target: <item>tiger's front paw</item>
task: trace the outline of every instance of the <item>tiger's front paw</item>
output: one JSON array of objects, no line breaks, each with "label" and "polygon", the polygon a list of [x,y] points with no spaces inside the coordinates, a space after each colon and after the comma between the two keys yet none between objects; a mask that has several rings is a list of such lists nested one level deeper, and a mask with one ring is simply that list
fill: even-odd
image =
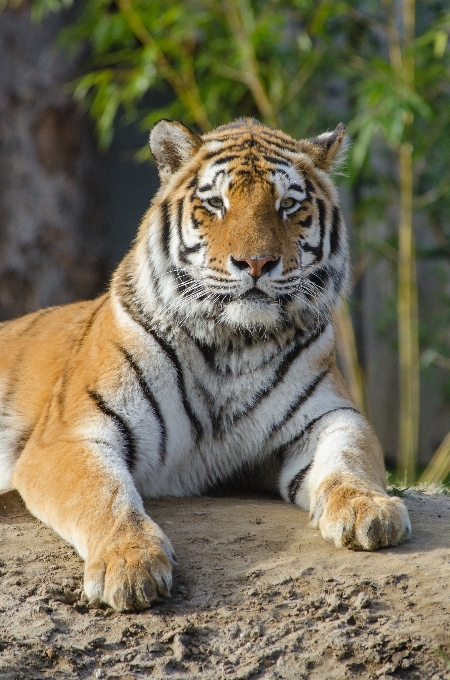
[{"label": "tiger's front paw", "polygon": [[138,532],[134,527],[123,528],[109,536],[86,562],[84,581],[84,590],[92,604],[104,603],[119,611],[141,610],[149,607],[156,600],[169,595],[172,582],[172,569],[171,562],[175,562],[175,556],[169,540],[157,526],[150,522],[143,522]]},{"label": "tiger's front paw", "polygon": [[412,531],[407,510],[401,499],[389,497],[385,494],[357,484],[340,483],[335,480],[327,480],[319,487],[312,513],[312,522],[314,526],[319,526],[322,536],[333,543],[337,547],[346,547],[356,550],[374,550],[391,545],[397,545],[407,539]]}]

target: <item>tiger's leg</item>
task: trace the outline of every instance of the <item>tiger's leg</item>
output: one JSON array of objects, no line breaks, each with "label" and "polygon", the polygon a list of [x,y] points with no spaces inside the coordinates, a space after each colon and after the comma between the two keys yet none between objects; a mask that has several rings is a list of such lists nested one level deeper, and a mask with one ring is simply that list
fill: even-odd
[{"label": "tiger's leg", "polygon": [[396,545],[407,539],[411,531],[407,509],[400,499],[388,496],[386,492],[384,463],[380,445],[370,426],[359,413],[347,408],[335,411],[318,419],[310,428],[305,428],[303,437],[296,443],[297,447],[287,452],[280,477],[280,489],[284,498],[310,511],[311,524],[315,527],[319,527],[323,537],[339,547],[348,547],[354,549],[373,550],[390,545]]},{"label": "tiger's leg", "polygon": [[49,435],[45,432],[45,436],[29,441],[16,466],[13,475],[13,485],[21,494],[29,510],[69,542],[85,560],[84,590],[93,603],[105,603],[120,611],[146,608],[161,596],[168,595],[171,587],[171,564],[174,560],[174,554],[170,543],[159,527],[146,515],[141,498],[134,485],[133,480],[120,455],[103,441],[84,440],[62,436],[57,443],[45,442]]}]

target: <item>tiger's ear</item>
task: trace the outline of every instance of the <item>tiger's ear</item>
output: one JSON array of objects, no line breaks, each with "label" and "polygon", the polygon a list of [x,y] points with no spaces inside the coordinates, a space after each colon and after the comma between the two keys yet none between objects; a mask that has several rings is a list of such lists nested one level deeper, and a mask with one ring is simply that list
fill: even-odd
[{"label": "tiger's ear", "polygon": [[149,140],[149,144],[151,152],[156,162],[162,183],[167,182],[172,174],[175,172],[192,158],[200,147],[202,143],[199,137],[180,122],[162,119],[151,128]]},{"label": "tiger's ear", "polygon": [[339,123],[335,130],[329,133],[325,133],[310,139],[299,141],[300,150],[311,158],[317,167],[328,172],[336,170],[345,159],[346,153],[350,144],[350,142],[346,134],[346,128],[343,123]]}]

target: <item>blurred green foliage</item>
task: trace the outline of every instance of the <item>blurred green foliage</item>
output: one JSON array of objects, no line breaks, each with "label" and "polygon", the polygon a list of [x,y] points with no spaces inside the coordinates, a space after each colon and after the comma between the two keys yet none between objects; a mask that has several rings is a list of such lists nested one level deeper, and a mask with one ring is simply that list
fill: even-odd
[{"label": "blurred green foliage", "polygon": [[[414,226],[427,224],[424,238],[415,226],[419,260],[443,262],[446,280],[440,287],[449,294],[450,214],[450,9],[446,0],[160,0],[79,0],[72,9],[73,19],[60,37],[64,47],[75,52],[86,49],[86,73],[72,85],[74,94],[94,119],[100,146],[105,149],[111,142],[118,115],[146,130],[160,118],[180,119],[202,132],[240,116],[253,116],[298,138],[318,134],[344,120],[353,137],[347,180],[352,202],[352,238],[356,277],[371,263],[387,258],[397,266],[400,229],[391,217],[389,229],[373,229],[396,211],[401,200],[401,153],[410,150],[413,170]],[[432,312],[440,316],[440,326],[426,324],[421,327],[421,348],[424,364],[445,367],[450,355],[450,307],[443,304]],[[71,0],[32,0],[34,17],[68,7]],[[141,161],[149,156],[147,148],[137,153]],[[398,335],[401,344],[401,323]]]},{"label": "blurred green foliage", "polygon": [[[447,39],[450,32],[450,10],[443,0],[421,0],[416,3],[415,82],[408,83],[399,59],[390,55],[389,35],[392,31],[392,13],[399,13],[401,2],[370,0],[351,2],[318,0],[82,0],[75,5],[74,20],[63,32],[60,39],[67,48],[77,52],[83,44],[87,48],[86,73],[73,85],[75,97],[87,107],[95,121],[100,147],[109,146],[118,114],[146,130],[161,117],[179,118],[203,132],[241,115],[252,115],[297,137],[311,136],[344,120],[353,136],[349,174],[351,181],[368,189],[357,207],[364,215],[386,213],[386,201],[399,180],[388,149],[395,149],[404,139],[406,126],[414,148],[416,208],[433,213],[435,230],[445,238],[436,243],[435,255],[449,257],[450,225],[442,216],[450,206],[450,52]],[[67,7],[71,0],[33,0],[34,16]],[[161,93],[167,104],[161,108]],[[401,39],[402,28],[400,19],[398,30]]]},{"label": "blurred green foliage", "polygon": [[[158,0],[120,0],[115,4],[101,0],[90,0],[84,4],[77,21],[61,36],[66,45],[76,49],[83,40],[90,46],[89,73],[76,83],[75,96],[87,103],[96,122],[100,143],[105,146],[111,141],[113,117],[122,106],[128,118],[139,120],[142,128],[149,128],[159,117],[180,118],[202,130],[210,129],[240,115],[255,115],[269,124],[282,127],[295,136],[305,135],[308,131],[335,123],[336,116],[327,115],[325,80],[334,88],[330,78],[330,60],[333,43],[330,32],[333,22],[339,21],[342,9],[339,3],[319,3],[308,0],[267,0],[256,2],[229,0],[222,2],[207,0],[170,1]],[[145,100],[151,111],[141,109],[143,96],[152,91],[163,91],[171,101],[166,107],[153,109],[150,95]],[[306,95],[307,104],[301,104]]]}]

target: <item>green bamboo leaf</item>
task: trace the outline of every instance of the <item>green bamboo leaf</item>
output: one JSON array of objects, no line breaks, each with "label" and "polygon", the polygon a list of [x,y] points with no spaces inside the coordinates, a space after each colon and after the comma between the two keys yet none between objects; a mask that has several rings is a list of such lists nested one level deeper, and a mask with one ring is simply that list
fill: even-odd
[{"label": "green bamboo leaf", "polygon": [[434,55],[438,58],[442,58],[446,50],[448,41],[448,35],[447,31],[442,30],[438,30],[435,34],[434,39]]}]

